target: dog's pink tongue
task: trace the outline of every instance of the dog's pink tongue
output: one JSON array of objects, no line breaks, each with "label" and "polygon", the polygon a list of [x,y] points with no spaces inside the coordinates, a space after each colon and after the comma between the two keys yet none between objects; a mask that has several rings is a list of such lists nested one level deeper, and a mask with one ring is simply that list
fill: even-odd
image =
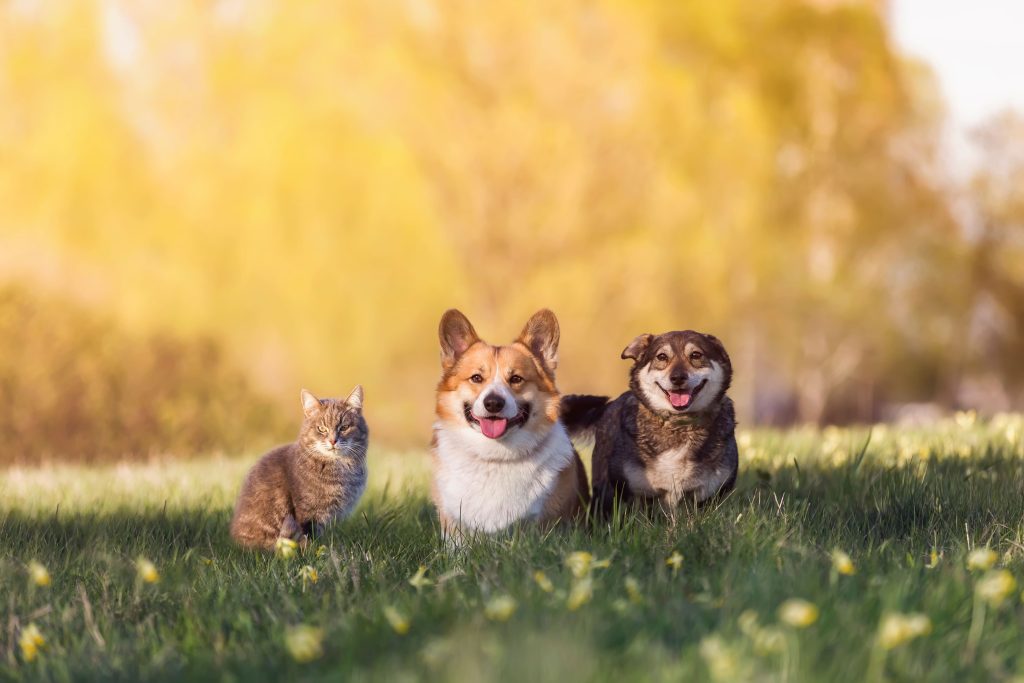
[{"label": "dog's pink tongue", "polygon": [[691,396],[689,393],[668,392],[670,401],[673,406],[678,408],[687,406],[690,402]]},{"label": "dog's pink tongue", "polygon": [[488,437],[494,439],[501,437],[506,431],[508,420],[503,418],[479,418],[479,423],[483,434]]}]

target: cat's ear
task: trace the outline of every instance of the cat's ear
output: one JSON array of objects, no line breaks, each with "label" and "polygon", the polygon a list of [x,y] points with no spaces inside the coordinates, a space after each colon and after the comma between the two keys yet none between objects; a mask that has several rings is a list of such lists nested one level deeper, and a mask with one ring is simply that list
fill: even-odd
[{"label": "cat's ear", "polygon": [[345,401],[348,406],[358,410],[362,410],[364,392],[361,385],[356,385]]},{"label": "cat's ear", "polygon": [[302,389],[300,394],[304,413],[307,417],[311,417],[317,413],[320,410],[321,406],[319,399],[306,389]]},{"label": "cat's ear", "polygon": [[441,362],[444,370],[450,370],[455,364],[458,358],[471,346],[480,340],[472,325],[466,316],[456,309],[450,309],[443,314],[439,326],[439,336],[441,348]]},{"label": "cat's ear", "polygon": [[558,346],[560,338],[560,331],[558,322],[553,312],[548,309],[541,309],[529,319],[520,334],[518,341],[527,346],[534,354],[540,358],[547,369],[552,372],[557,368],[558,358]]}]

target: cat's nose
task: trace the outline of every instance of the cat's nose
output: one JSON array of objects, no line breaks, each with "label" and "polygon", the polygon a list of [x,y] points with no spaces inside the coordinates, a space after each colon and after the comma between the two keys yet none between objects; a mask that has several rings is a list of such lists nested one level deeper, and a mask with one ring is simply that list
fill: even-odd
[{"label": "cat's nose", "polygon": [[483,405],[488,412],[495,413],[500,412],[504,407],[505,403],[505,399],[496,394],[488,394],[483,401]]}]

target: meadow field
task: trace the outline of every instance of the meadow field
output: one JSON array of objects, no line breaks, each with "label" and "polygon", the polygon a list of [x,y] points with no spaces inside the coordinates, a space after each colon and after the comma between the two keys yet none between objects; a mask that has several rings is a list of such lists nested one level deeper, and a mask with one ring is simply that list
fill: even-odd
[{"label": "meadow field", "polygon": [[67,465],[10,468],[0,473],[0,585],[4,586],[0,630],[0,680],[401,680],[658,681],[666,680],[865,681],[1024,681],[1024,585],[1024,418],[1010,414],[983,421],[968,413],[924,429],[875,428],[740,432],[741,474],[737,490],[720,503],[683,514],[675,524],[627,511],[594,528],[517,531],[452,550],[442,543],[427,494],[430,462],[425,452],[371,451],[371,487],[357,513],[306,549],[261,556],[232,548],[226,531],[234,495],[253,454],[86,467]]}]

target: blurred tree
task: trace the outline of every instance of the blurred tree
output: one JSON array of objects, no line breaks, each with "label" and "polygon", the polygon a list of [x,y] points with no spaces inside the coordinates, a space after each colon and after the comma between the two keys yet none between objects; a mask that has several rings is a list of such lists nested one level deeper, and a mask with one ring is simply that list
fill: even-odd
[{"label": "blurred tree", "polygon": [[256,385],[289,407],[299,383],[329,395],[365,383],[369,418],[384,439],[426,442],[437,370],[436,323],[443,308],[462,306],[489,339],[509,339],[536,307],[554,308],[564,324],[560,384],[567,391],[621,392],[625,385],[620,349],[638,332],[690,327],[722,336],[737,361],[736,397],[745,421],[874,419],[888,402],[936,399],[953,404],[962,378],[978,367],[959,364],[953,349],[983,290],[1007,312],[1019,298],[1008,274],[983,283],[977,272],[999,269],[954,220],[936,151],[941,108],[927,72],[893,52],[879,1],[558,1],[539,6],[509,0],[372,2],[142,3],[123,0],[39,1],[0,7],[0,277],[94,306],[128,335],[171,334],[180,339],[210,337],[228,351]]},{"label": "blurred tree", "polygon": [[[967,347],[970,353],[962,380],[979,376],[988,382],[980,390],[1003,395],[987,397],[994,407],[1007,408],[1009,403],[1019,403],[1024,382],[1024,362],[1020,351],[1024,346],[1024,117],[1015,112],[1004,112],[977,129],[974,136],[980,157],[977,171],[969,184],[967,199],[970,213],[966,221],[970,278],[969,336]],[[968,395],[961,399],[979,399]]]}]

